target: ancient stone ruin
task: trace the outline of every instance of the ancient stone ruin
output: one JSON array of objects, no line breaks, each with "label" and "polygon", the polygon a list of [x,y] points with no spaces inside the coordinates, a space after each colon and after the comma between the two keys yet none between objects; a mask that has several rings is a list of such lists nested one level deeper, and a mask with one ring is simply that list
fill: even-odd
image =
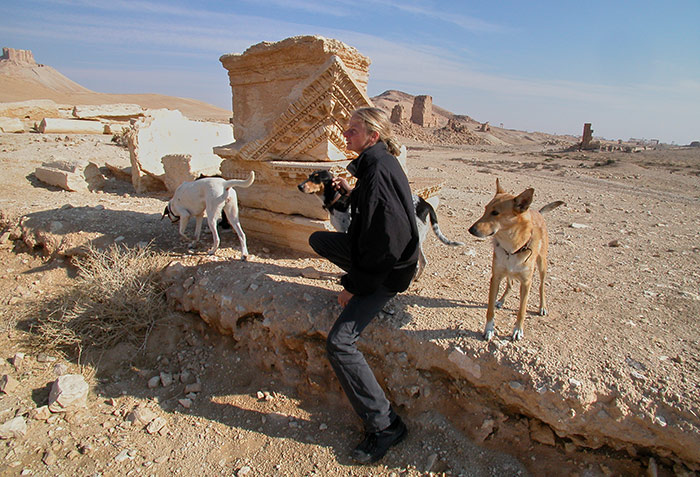
[{"label": "ancient stone ruin", "polygon": [[[214,153],[223,158],[220,169],[223,176],[229,178],[244,178],[252,169],[256,175],[255,187],[238,190],[241,221],[246,232],[250,237],[279,246],[305,252],[311,252],[308,242],[309,235],[316,230],[333,230],[318,197],[301,193],[296,187],[313,171],[322,168],[331,169],[333,173],[347,176],[346,165],[356,154],[346,150],[343,131],[354,109],[373,105],[366,92],[370,60],[355,49],[336,40],[315,36],[301,36],[274,43],[264,42],[251,47],[242,54],[225,54],[219,59],[228,73],[233,96],[233,125],[235,142],[214,148]],[[418,191],[428,197],[434,188]]]},{"label": "ancient stone ruin", "polygon": [[414,99],[411,116],[411,121],[416,124],[423,127],[434,127],[437,123],[432,111],[432,97],[428,95],[418,95]]},{"label": "ancient stone ruin", "polygon": [[31,50],[20,50],[11,48],[3,47],[2,54],[0,60],[5,60],[10,61],[15,63],[28,64],[36,64]]},{"label": "ancient stone ruin", "polygon": [[390,119],[392,123],[396,124],[400,124],[406,121],[406,112],[404,106],[400,104],[398,104],[393,107]]}]

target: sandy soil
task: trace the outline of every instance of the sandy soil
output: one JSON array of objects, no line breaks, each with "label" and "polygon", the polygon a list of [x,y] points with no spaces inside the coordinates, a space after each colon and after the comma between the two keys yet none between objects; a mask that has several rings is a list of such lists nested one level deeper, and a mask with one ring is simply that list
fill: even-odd
[{"label": "sandy soil", "polygon": [[[289,376],[305,379],[302,370],[288,375],[264,366],[264,356],[251,356],[247,347],[208,328],[195,314],[176,312],[154,332],[143,354],[129,347],[110,350],[88,362],[57,356],[49,361],[27,345],[25,330],[10,319],[24,300],[40,299],[76,278],[71,262],[50,252],[55,243],[36,241],[16,226],[21,217],[44,217],[79,231],[125,237],[124,242],[153,241],[154,246],[180,260],[200,263],[237,262],[237,239],[226,233],[217,259],[206,258],[207,239],[194,254],[184,247],[169,224],[158,221],[166,197],[135,194],[130,184],[112,177],[101,192],[69,193],[38,182],[31,173],[41,162],[54,158],[77,158],[128,165],[128,152],[101,136],[4,135],[0,135],[0,209],[7,233],[0,247],[3,269],[0,281],[3,314],[0,373],[13,376],[20,384],[17,391],[0,397],[0,422],[46,403],[49,383],[56,378],[56,363],[66,363],[70,372],[82,372],[93,385],[88,409],[81,413],[30,421],[27,436],[0,444],[0,472],[4,475],[173,475],[423,475],[430,472],[458,475],[649,475],[686,475],[700,464],[698,425],[700,412],[699,361],[700,271],[700,149],[665,148],[637,153],[562,152],[562,145],[552,141],[506,146],[437,146],[409,141],[409,175],[443,181],[439,219],[444,234],[467,243],[461,248],[446,248],[433,239],[425,245],[429,263],[424,277],[396,300],[399,311],[386,325],[429,344],[471,350],[485,362],[493,358],[533,381],[563,403],[604,403],[618,412],[587,428],[605,434],[605,424],[637,419],[643,432],[652,433],[653,428],[686,446],[671,453],[664,445],[631,445],[619,451],[606,444],[596,450],[587,436],[553,437],[549,446],[536,437],[529,415],[545,414],[532,399],[515,405],[488,387],[464,387],[485,410],[472,420],[457,406],[418,413],[402,407],[411,428],[410,438],[376,466],[353,466],[346,456],[360,436],[359,424],[336,387],[329,384],[323,395],[302,392]],[[509,342],[518,298],[512,296],[497,314],[497,338],[489,344],[481,341],[492,244],[472,238],[467,231],[494,193],[496,176],[513,193],[534,186],[536,208],[556,199],[567,203],[547,216],[550,235],[549,317],[534,315],[537,299],[534,290],[522,343]],[[251,241],[252,266],[275,265],[335,272],[319,259],[289,259],[285,253]],[[184,386],[148,388],[147,380],[160,372],[196,374],[203,389],[188,410],[180,404]],[[152,435],[124,419],[140,403],[167,419],[167,432]],[[19,351],[28,354],[22,369],[15,369],[9,361]],[[498,432],[484,430],[486,414],[497,421]],[[338,285],[322,279],[317,285],[333,293]],[[440,378],[429,379],[437,401]]]}]

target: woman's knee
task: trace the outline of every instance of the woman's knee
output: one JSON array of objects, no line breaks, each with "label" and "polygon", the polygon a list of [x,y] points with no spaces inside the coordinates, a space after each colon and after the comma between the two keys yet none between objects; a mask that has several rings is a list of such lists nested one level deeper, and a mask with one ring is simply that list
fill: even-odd
[{"label": "woman's knee", "polygon": [[333,356],[339,353],[351,351],[354,347],[353,341],[346,336],[342,333],[340,333],[336,330],[331,330],[326,340],[326,351],[329,356]]}]

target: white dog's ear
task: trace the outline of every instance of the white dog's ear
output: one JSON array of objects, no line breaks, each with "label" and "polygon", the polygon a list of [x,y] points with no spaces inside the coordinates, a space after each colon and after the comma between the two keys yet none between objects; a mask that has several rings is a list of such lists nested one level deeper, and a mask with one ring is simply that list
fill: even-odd
[{"label": "white dog's ear", "polygon": [[531,204],[533,199],[534,192],[534,188],[529,188],[523,192],[518,196],[514,200],[514,207],[516,211],[521,213],[527,210]]}]

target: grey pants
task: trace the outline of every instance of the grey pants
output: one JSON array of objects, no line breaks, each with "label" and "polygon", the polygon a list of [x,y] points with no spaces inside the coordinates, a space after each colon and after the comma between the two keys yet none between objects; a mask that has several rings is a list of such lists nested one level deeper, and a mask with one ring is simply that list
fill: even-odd
[{"label": "grey pants", "polygon": [[[384,306],[397,293],[381,288],[371,294],[364,296],[353,296],[336,321],[328,335],[326,348],[329,360],[353,408],[363,421],[367,432],[375,432],[387,428],[395,418],[395,414],[382,389],[363,355],[357,348],[356,343],[364,329]],[[320,255],[347,271],[350,267],[350,243],[348,234],[336,232],[314,232],[309,239],[309,244]]]}]

